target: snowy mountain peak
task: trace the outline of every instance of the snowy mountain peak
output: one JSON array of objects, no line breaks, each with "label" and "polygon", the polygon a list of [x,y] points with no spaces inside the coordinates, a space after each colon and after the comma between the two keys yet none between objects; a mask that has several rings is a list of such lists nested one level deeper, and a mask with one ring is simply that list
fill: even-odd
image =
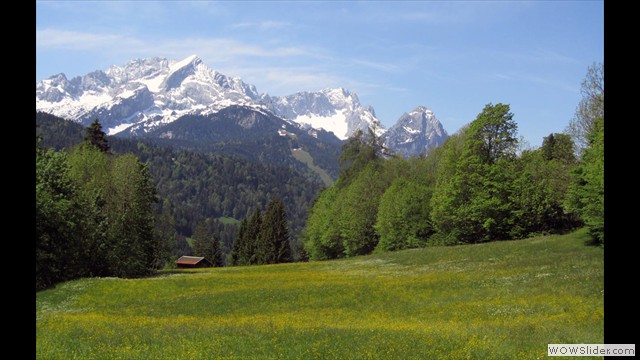
[{"label": "snowy mountain peak", "polygon": [[174,88],[179,87],[186,78],[195,74],[197,66],[202,62],[200,58],[196,55],[192,55],[183,60],[173,63],[169,67],[169,74],[161,84],[161,88],[168,90]]},{"label": "snowy mountain peak", "polygon": [[434,115],[433,111],[423,106],[418,106],[410,112],[403,114],[398,120],[382,137],[384,144],[388,147],[407,156],[414,154],[426,153],[432,148],[441,145],[448,136],[442,125]]},{"label": "snowy mountain peak", "polygon": [[363,107],[355,93],[343,88],[326,88],[316,92],[301,92],[282,97],[263,96],[262,101],[273,113],[303,126],[333,132],[335,136],[342,140],[346,139],[359,129],[363,130],[369,127],[375,127],[380,135],[385,129],[376,117],[372,107]]},{"label": "snowy mountain peak", "polygon": [[187,77],[195,75],[197,66],[201,63],[200,58],[195,55],[193,55],[183,60],[169,65],[169,73],[161,84],[160,86],[162,89],[169,90],[175,88],[180,87]]},{"label": "snowy mountain peak", "polygon": [[431,114],[432,116],[433,112],[433,111],[423,106],[418,106],[412,110],[410,114],[418,113]]},{"label": "snowy mountain peak", "polygon": [[182,60],[174,63],[170,66],[171,71],[175,71],[176,70],[184,67],[189,66],[194,68],[201,63],[202,63],[202,61],[197,55],[193,54]]}]

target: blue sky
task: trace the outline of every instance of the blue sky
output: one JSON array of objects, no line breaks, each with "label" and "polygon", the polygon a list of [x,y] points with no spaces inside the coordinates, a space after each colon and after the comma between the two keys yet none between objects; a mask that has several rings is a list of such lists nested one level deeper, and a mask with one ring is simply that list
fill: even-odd
[{"label": "blue sky", "polygon": [[36,1],[36,82],[62,72],[69,78],[114,65],[124,65],[128,60],[156,56],[179,60],[195,53],[210,67],[228,76],[237,76],[270,95],[286,95],[299,91],[313,91],[328,87],[343,87],[357,93],[362,104],[373,106],[379,119],[389,128],[403,113],[419,105],[429,107],[450,134],[472,121],[487,103],[509,103],[521,135],[533,146],[540,146],[543,137],[552,132],[562,132],[573,115],[580,98],[580,85],[590,64],[604,61],[604,2],[584,1],[370,1],[352,2],[328,1],[229,1],[219,2],[193,1]]}]

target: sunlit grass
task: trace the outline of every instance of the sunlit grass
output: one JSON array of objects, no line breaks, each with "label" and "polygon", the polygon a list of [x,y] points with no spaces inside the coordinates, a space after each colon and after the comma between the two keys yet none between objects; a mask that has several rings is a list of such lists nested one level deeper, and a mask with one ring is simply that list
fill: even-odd
[{"label": "sunlit grass", "polygon": [[153,278],[130,280],[109,278],[72,281],[36,294],[36,357],[44,359],[185,359],[208,358],[231,359],[258,358],[269,359],[290,358],[405,359],[544,358],[548,343],[604,343],[603,249],[584,245],[585,235],[582,231],[574,234],[486,244],[404,251],[337,261],[246,267],[218,268],[165,273]]}]

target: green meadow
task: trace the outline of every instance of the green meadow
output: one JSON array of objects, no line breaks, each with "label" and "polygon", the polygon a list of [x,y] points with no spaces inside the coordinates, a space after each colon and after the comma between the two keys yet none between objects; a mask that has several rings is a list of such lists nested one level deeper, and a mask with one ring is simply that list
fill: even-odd
[{"label": "green meadow", "polygon": [[70,281],[36,294],[36,354],[39,359],[402,359],[539,359],[547,357],[547,343],[604,343],[604,249],[584,244],[589,238],[584,229],[570,234],[482,244],[400,251],[333,261],[161,272],[155,277],[139,279],[98,278]]}]

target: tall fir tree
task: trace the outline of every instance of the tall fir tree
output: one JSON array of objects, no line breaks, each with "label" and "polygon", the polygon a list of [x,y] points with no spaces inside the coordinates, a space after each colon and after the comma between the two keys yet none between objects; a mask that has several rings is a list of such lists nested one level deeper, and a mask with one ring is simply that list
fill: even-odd
[{"label": "tall fir tree", "polygon": [[259,207],[256,207],[249,219],[243,219],[240,225],[237,236],[232,247],[232,254],[231,256],[233,265],[251,265],[257,263],[256,250],[257,243],[262,224],[262,213]]},{"label": "tall fir tree", "polygon": [[97,148],[103,152],[109,152],[110,148],[108,142],[106,133],[102,130],[102,126],[97,118],[85,129],[85,142]]},{"label": "tall fir tree", "polygon": [[292,254],[289,239],[289,233],[287,225],[287,220],[286,211],[283,203],[279,198],[275,198],[268,203],[262,222],[256,244],[255,256],[257,264],[272,264],[292,261]]},{"label": "tall fir tree", "polygon": [[204,220],[196,225],[196,227],[192,236],[193,242],[193,252],[194,256],[204,257],[208,259],[206,260],[213,261],[210,259],[206,256],[209,240],[209,232],[206,225]]},{"label": "tall fir tree", "polygon": [[224,267],[224,260],[222,248],[220,244],[220,241],[216,235],[212,233],[211,238],[211,242],[209,247],[208,254],[212,263],[214,267]]},{"label": "tall fir tree", "polygon": [[256,207],[253,213],[249,219],[247,225],[245,236],[244,246],[241,252],[246,264],[257,264],[256,253],[256,244],[259,236],[262,223],[262,212],[260,208]]},{"label": "tall fir tree", "polygon": [[232,248],[231,257],[231,261],[232,265],[246,265],[243,250],[247,246],[245,245],[246,239],[246,233],[248,224],[246,218],[243,218],[239,226],[238,232],[236,238],[233,243]]},{"label": "tall fir tree", "polygon": [[193,252],[195,256],[200,256],[206,258],[215,267],[219,267],[224,266],[222,252],[219,240],[214,233],[213,225],[208,218],[208,220],[201,222],[197,225],[193,235]]}]

